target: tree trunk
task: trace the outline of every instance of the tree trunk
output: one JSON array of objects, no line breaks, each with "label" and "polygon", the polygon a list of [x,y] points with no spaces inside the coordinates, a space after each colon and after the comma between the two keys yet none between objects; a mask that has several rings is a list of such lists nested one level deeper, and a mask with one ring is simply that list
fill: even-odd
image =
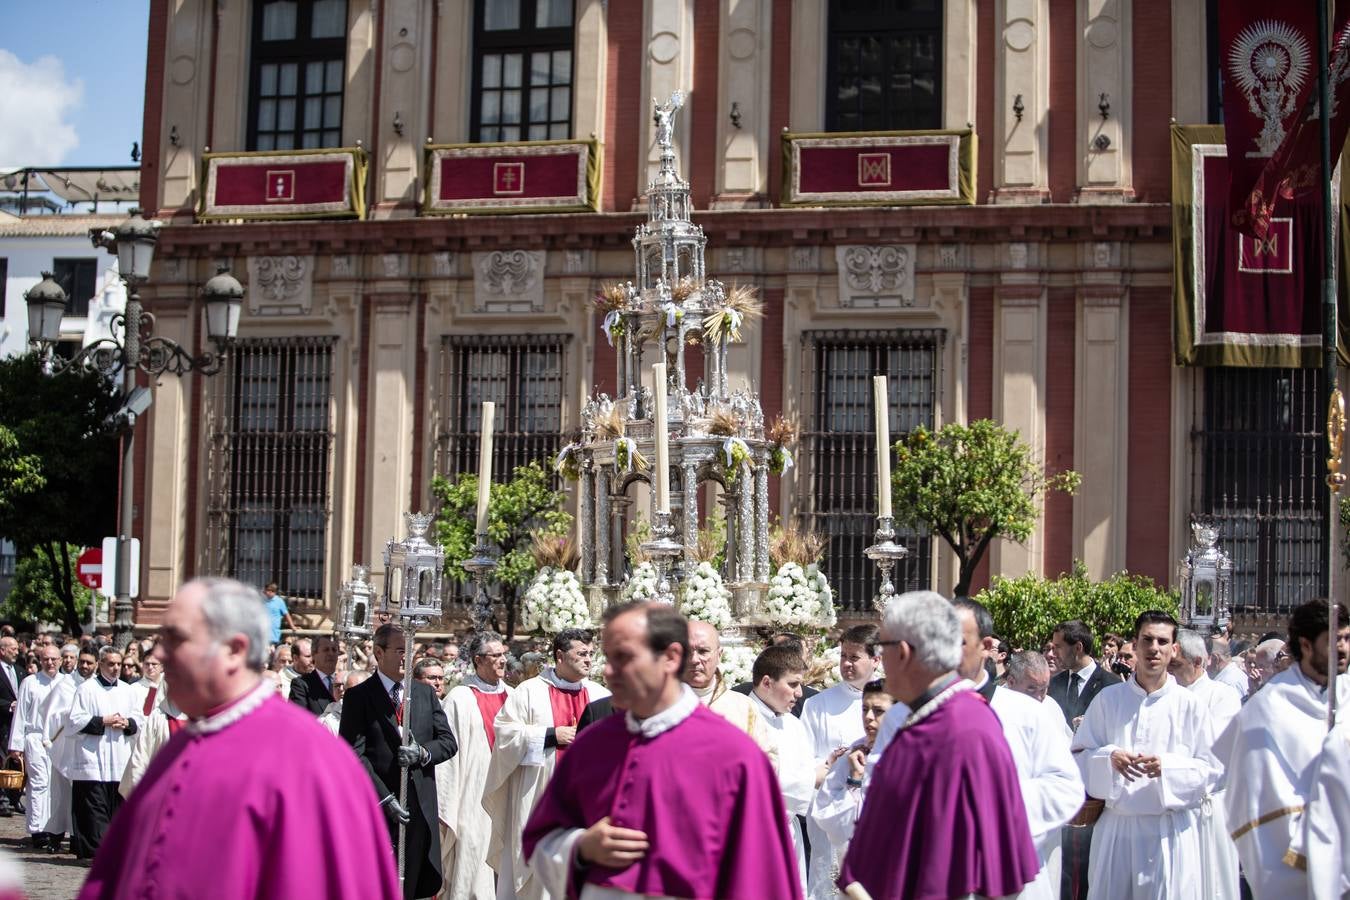
[{"label": "tree trunk", "polygon": [[50,544],[46,543],[39,544],[37,548],[47,560],[52,578],[53,587],[62,603],[65,621],[65,630],[77,638],[84,634],[76,606],[71,581],[71,562],[69,556],[69,546],[63,542]]}]

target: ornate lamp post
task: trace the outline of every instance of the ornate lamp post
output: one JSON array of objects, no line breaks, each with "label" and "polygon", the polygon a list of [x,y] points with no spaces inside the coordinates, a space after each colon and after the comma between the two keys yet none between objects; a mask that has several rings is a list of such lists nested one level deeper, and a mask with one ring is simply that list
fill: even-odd
[{"label": "ornate lamp post", "polygon": [[[405,642],[405,661],[403,682],[402,743],[406,746],[412,738],[411,704],[414,637],[417,629],[440,617],[442,610],[442,582],[444,562],[444,549],[425,540],[425,534],[433,519],[431,514],[407,512],[404,516],[408,535],[403,541],[389,540],[383,554],[385,572],[383,609],[400,618]],[[398,846],[399,877],[404,878],[406,849],[406,825],[400,824]],[[400,771],[399,804],[407,808],[407,768]]]},{"label": "ornate lamp post", "polygon": [[1181,619],[1189,627],[1205,634],[1226,628],[1231,614],[1232,562],[1216,545],[1219,531],[1216,523],[1205,517],[1197,517],[1192,520],[1192,545],[1179,566],[1179,580],[1181,588]]},{"label": "ornate lamp post", "polygon": [[129,218],[110,231],[95,228],[89,233],[94,246],[117,253],[120,276],[129,291],[125,311],[111,319],[112,336],[92,343],[66,362],[50,352],[60,336],[60,325],[68,298],[47,272],[43,281],[27,293],[31,344],[42,354],[44,370],[52,375],[73,367],[92,367],[109,376],[122,372],[127,427],[124,431],[120,495],[122,499],[117,540],[114,615],[114,639],[120,649],[130,643],[133,627],[133,609],[130,596],[130,557],[133,517],[132,490],[134,474],[133,446],[135,417],[150,404],[133,401],[138,369],[150,375],[197,373],[210,376],[221,370],[237,332],[244,288],[224,267],[202,287],[201,296],[205,302],[207,333],[216,349],[196,356],[174,341],[154,334],[155,317],[140,306],[139,286],[148,280],[160,223],[144,219],[139,209],[132,209]]}]

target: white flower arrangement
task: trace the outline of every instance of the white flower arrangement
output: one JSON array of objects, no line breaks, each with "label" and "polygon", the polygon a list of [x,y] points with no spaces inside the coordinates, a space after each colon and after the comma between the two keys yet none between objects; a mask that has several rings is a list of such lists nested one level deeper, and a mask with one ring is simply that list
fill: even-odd
[{"label": "white flower arrangement", "polygon": [[709,561],[702,561],[687,577],[683,585],[680,611],[689,620],[706,622],[721,632],[732,625],[731,592],[724,585],[721,575]]},{"label": "white flower arrangement", "polygon": [[836,621],[832,590],[826,577],[815,563],[804,567],[795,562],[785,562],[772,577],[768,594],[764,606],[764,614],[771,624],[780,627],[797,626],[832,627]]},{"label": "white flower arrangement", "polygon": [[522,623],[526,629],[541,631],[547,634],[556,634],[568,628],[592,628],[589,607],[577,576],[572,571],[545,566],[538,571],[524,596],[522,606]]},{"label": "white flower arrangement", "polygon": [[648,561],[640,563],[633,568],[621,591],[622,601],[641,600],[650,601],[656,599],[658,583],[658,576],[654,564]]},{"label": "white flower arrangement", "polygon": [[747,644],[723,645],[719,669],[724,683],[728,688],[751,680],[753,666],[758,654],[755,648]]}]

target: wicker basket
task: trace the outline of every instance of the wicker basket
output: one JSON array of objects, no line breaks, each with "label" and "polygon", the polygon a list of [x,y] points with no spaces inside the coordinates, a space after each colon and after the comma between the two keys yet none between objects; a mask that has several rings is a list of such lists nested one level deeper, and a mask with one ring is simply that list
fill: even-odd
[{"label": "wicker basket", "polygon": [[1102,814],[1105,804],[1104,800],[1087,796],[1083,805],[1074,817],[1068,824],[1072,827],[1084,827],[1094,825]]},{"label": "wicker basket", "polygon": [[[0,768],[0,790],[18,791],[24,787],[26,777],[24,763],[22,759],[15,757],[8,757]],[[18,768],[11,768],[12,764]]]}]

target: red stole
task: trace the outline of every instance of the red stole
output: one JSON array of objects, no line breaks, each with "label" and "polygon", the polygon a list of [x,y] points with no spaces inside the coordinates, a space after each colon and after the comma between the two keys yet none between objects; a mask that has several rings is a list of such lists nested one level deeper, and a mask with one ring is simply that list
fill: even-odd
[{"label": "red stole", "polygon": [[154,708],[158,690],[158,686],[152,686],[147,693],[143,708],[143,713],[146,717],[150,716]]},{"label": "red stole", "polygon": [[470,687],[480,713],[487,736],[490,750],[495,747],[495,717],[502,708],[507,698],[507,692],[503,690],[493,693],[486,693],[476,688]]},{"label": "red stole", "polygon": [[[580,717],[588,702],[587,693],[584,687],[574,692],[561,690],[550,683],[549,688],[551,709],[553,715],[554,727],[574,727],[578,724]],[[559,759],[566,748],[561,746],[556,748]]]},{"label": "red stole", "polygon": [[186,720],[174,717],[168,717],[167,722],[168,730],[171,737],[187,724]]}]

